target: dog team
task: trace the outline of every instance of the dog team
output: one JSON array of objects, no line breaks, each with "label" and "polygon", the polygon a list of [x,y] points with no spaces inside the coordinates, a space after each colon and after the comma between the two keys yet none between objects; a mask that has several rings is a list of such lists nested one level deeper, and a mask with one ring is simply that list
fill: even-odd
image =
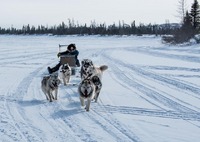
[{"label": "dog team", "polygon": [[[93,64],[92,60],[88,59],[83,59],[81,63],[80,78],[81,76],[81,81],[78,86],[77,90],[79,95],[81,106],[85,106],[86,111],[89,111],[91,102],[93,100],[97,103],[99,95],[102,88],[102,76],[104,71],[108,69],[108,66],[104,65],[98,67]],[[60,85],[62,81],[64,85],[69,85],[71,76],[72,70],[68,63],[61,65],[57,68],[55,73],[49,71],[49,66],[48,69],[50,75],[46,76],[44,76],[41,82],[41,88],[46,97],[47,100],[51,102],[54,100],[57,100],[59,84]],[[73,49],[69,46],[72,45],[75,47],[75,44],[70,44],[67,49]],[[78,62],[79,66],[80,66],[80,65]]]}]

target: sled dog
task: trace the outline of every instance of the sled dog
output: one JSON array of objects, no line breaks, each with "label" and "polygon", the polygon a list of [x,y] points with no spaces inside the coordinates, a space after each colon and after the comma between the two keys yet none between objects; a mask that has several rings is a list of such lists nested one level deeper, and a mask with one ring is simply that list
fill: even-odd
[{"label": "sled dog", "polygon": [[108,69],[108,66],[106,65],[102,65],[99,67],[95,66],[92,61],[93,60],[88,59],[84,59],[83,61],[82,59],[81,65],[82,63],[81,70],[81,78],[82,80],[88,78],[92,78],[94,76],[98,76],[100,80],[102,79],[102,75],[104,71]]},{"label": "sled dog", "polygon": [[91,79],[91,80],[93,83],[95,87],[95,96],[94,97],[96,103],[97,101],[102,87],[102,83],[99,77],[97,76],[93,76]]},{"label": "sled dog", "polygon": [[60,78],[64,79],[63,80],[64,85],[66,85],[70,82],[71,74],[71,66],[70,68],[69,64],[63,64],[59,73]]},{"label": "sled dog", "polygon": [[[52,74],[48,76],[44,76],[41,82],[41,86],[42,90],[46,97],[46,99],[50,101],[51,103],[53,100],[53,99],[57,100],[58,91],[58,87],[61,82],[59,78],[58,79],[58,74],[54,73],[56,74]],[[54,98],[53,93],[54,91],[55,96]]]},{"label": "sled dog", "polygon": [[83,59],[81,63],[81,73],[80,71],[81,75],[81,79],[86,79],[91,73],[90,72],[90,68],[93,67],[93,62],[89,59]]},{"label": "sled dog", "polygon": [[85,106],[85,99],[86,101],[87,99],[86,107],[85,107],[86,111],[89,111],[90,107],[91,101],[92,100],[94,99],[95,91],[95,87],[93,83],[90,79],[86,79],[82,80],[78,87],[78,91],[80,100],[81,106]]}]

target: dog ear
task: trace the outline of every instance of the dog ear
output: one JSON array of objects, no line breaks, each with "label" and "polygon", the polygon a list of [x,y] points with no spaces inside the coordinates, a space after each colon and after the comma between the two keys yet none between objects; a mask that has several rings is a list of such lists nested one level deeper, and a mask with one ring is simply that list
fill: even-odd
[{"label": "dog ear", "polygon": [[81,61],[82,66],[85,62],[84,59],[83,61]]},{"label": "dog ear", "polygon": [[91,60],[91,65],[94,66],[93,62]]}]

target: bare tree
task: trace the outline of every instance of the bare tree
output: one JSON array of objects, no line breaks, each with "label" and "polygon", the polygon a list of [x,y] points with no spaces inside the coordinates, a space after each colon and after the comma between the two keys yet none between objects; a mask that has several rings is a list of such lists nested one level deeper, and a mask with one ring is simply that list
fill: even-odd
[{"label": "bare tree", "polygon": [[176,17],[179,17],[182,24],[184,22],[184,18],[186,14],[187,9],[186,0],[179,0],[178,3],[178,8],[177,13],[178,11],[178,16]]}]

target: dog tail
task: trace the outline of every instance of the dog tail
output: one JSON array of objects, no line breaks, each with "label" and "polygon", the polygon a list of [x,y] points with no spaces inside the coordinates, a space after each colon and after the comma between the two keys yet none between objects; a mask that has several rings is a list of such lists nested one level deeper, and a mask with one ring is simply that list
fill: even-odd
[{"label": "dog tail", "polygon": [[103,71],[107,70],[108,68],[108,66],[106,65],[102,65],[101,67],[100,65],[100,70]]}]

